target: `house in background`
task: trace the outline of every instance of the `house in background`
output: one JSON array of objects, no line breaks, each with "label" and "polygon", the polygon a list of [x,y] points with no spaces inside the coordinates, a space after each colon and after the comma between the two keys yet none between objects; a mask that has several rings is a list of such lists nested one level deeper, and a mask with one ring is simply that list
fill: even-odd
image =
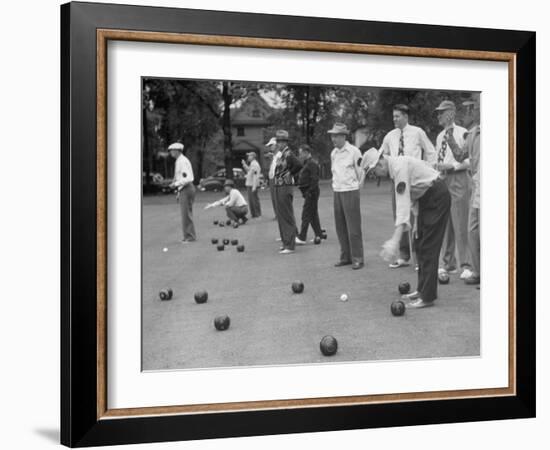
[{"label": "house in background", "polygon": [[252,90],[240,106],[231,111],[232,140],[233,168],[242,168],[241,160],[246,158],[246,153],[253,151],[256,153],[262,170],[266,170],[266,163],[264,153],[266,150],[265,145],[266,141],[265,134],[265,129],[271,125],[269,118],[273,112],[272,108],[268,104],[260,95],[257,90]]}]

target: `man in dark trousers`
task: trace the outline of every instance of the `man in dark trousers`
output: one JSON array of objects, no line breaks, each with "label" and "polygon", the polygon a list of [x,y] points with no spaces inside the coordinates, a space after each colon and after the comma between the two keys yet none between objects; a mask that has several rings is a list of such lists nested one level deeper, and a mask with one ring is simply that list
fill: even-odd
[{"label": "man in dark trousers", "polygon": [[321,238],[322,232],[318,211],[318,202],[320,193],[319,186],[319,164],[312,158],[311,149],[307,144],[302,144],[299,149],[299,156],[302,162],[303,166],[300,172],[298,182],[298,186],[302,193],[304,200],[301,222],[301,229],[299,234],[296,238],[297,245],[304,245],[307,241],[307,232],[310,224],[315,234],[315,237]]},{"label": "man in dark trousers", "polygon": [[276,206],[276,211],[282,245],[279,254],[294,254],[297,234],[296,223],[293,208],[293,192],[294,178],[302,168],[301,163],[288,146],[289,136],[287,130],[278,130],[275,134],[277,151],[280,151],[280,155],[276,162],[274,174],[274,194]]},{"label": "man in dark trousers", "polygon": [[[422,161],[410,156],[395,157],[383,155],[375,149],[369,149],[363,156],[362,167],[367,174],[371,169],[379,177],[390,176],[394,182],[396,194],[396,211],[395,230],[392,237],[383,244],[381,255],[386,261],[392,261],[399,256],[400,241],[403,233],[412,228],[419,267],[418,274],[417,291],[407,296],[411,301],[407,304],[407,308],[422,308],[432,306],[437,298],[439,256],[450,213],[451,197],[446,184],[439,176],[439,172],[426,164]],[[413,224],[411,224],[411,209],[414,215]]]}]

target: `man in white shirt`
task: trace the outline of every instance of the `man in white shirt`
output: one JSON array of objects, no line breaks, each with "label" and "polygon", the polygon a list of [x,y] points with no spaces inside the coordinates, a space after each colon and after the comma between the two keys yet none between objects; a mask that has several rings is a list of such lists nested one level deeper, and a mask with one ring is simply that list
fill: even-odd
[{"label": "man in white shirt", "polygon": [[[384,243],[381,255],[386,261],[394,260],[399,253],[399,246],[402,234],[412,229],[412,233],[415,238],[415,245],[419,267],[418,274],[417,290],[406,297],[411,300],[406,306],[410,308],[421,308],[432,306],[437,298],[438,278],[438,262],[444,235],[449,216],[451,200],[447,186],[439,177],[438,171],[416,158],[409,156],[396,157],[383,155],[375,149],[370,149],[363,155],[362,168],[366,173],[372,169],[378,177],[390,176],[395,183],[396,199],[396,212],[395,229],[391,238]],[[411,209],[415,219],[411,225]]]},{"label": "man in white shirt", "polygon": [[[409,109],[407,105],[402,104],[398,104],[393,107],[393,120],[395,128],[384,137],[380,150],[382,154],[395,157],[404,156],[408,156],[425,161],[433,167],[436,162],[436,153],[433,145],[422,128],[409,124]],[[392,262],[388,267],[395,268],[409,266],[410,252],[409,233],[403,233],[400,245],[400,254],[396,261]],[[395,199],[395,185],[392,183],[391,189],[393,214],[395,219],[396,208]]]},{"label": "man in white shirt", "polygon": [[251,218],[261,218],[261,207],[259,197],[259,190],[258,192],[261,170],[261,168],[256,158],[256,152],[249,152],[247,155],[248,163],[243,160],[242,165],[246,173],[245,185],[247,189],[248,199],[250,206]]},{"label": "man in white shirt", "polygon": [[437,137],[436,142],[437,161],[436,166],[445,182],[451,195],[451,208],[442,255],[442,267],[439,272],[455,272],[457,268],[456,254],[458,257],[462,271],[461,278],[467,278],[472,275],[468,243],[468,225],[469,205],[471,193],[471,178],[468,172],[470,165],[469,158],[459,163],[453,155],[464,146],[466,129],[455,124],[456,108],[452,101],[444,100],[436,109],[439,124],[444,128]]},{"label": "man in white shirt", "polygon": [[239,222],[244,225],[248,220],[246,216],[248,212],[247,203],[242,195],[234,186],[234,180],[227,179],[224,184],[224,190],[229,195],[215,202],[206,205],[204,209],[208,209],[220,206],[225,206],[227,217],[233,222],[238,224]]},{"label": "man in white shirt", "polygon": [[348,142],[347,137],[349,131],[346,125],[341,123],[335,123],[332,129],[328,131],[331,137],[334,148],[331,153],[332,186],[334,194],[334,212],[336,231],[340,245],[340,260],[334,265],[338,267],[352,264],[352,269],[361,269],[364,265],[363,246],[361,224],[360,195],[359,189],[364,179],[364,172],[361,168],[361,153],[359,149]]},{"label": "man in white shirt", "polygon": [[171,144],[168,148],[169,153],[175,160],[174,175],[171,187],[176,189],[177,193],[177,197],[180,207],[183,236],[182,243],[188,243],[196,240],[196,234],[193,221],[193,206],[195,195],[195,188],[193,184],[194,178],[192,166],[188,158],[183,155],[184,145],[178,142]]},{"label": "man in white shirt", "polygon": [[277,216],[275,196],[275,188],[274,184],[275,170],[278,160],[281,156],[281,152],[280,150],[275,137],[272,137],[266,146],[270,151],[265,156],[271,156],[271,161],[268,174],[269,184],[270,188],[270,192],[274,214],[274,220],[276,220]]}]

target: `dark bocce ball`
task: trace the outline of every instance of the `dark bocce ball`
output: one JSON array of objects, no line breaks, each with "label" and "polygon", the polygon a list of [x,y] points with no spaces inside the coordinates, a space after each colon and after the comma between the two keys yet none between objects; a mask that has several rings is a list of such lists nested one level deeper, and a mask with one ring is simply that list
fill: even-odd
[{"label": "dark bocce ball", "polygon": [[401,316],[404,314],[405,310],[405,305],[402,301],[398,300],[391,303],[391,311],[392,315],[397,316]]},{"label": "dark bocce ball", "polygon": [[297,294],[301,294],[304,290],[304,283],[300,281],[294,281],[292,284],[292,291]]},{"label": "dark bocce ball", "polygon": [[208,299],[208,295],[207,291],[203,290],[201,291],[199,291],[194,294],[194,298],[196,303],[201,304],[206,303]]},{"label": "dark bocce ball", "polygon": [[231,245],[238,245],[238,240],[236,239],[232,239],[231,241]]},{"label": "dark bocce ball", "polygon": [[238,245],[237,247],[237,251],[240,252],[244,252],[245,250],[245,246],[243,245]]},{"label": "dark bocce ball", "polygon": [[326,356],[330,356],[334,355],[337,351],[338,345],[337,341],[333,336],[327,335],[328,336],[324,336],[320,342],[320,349],[323,355]]},{"label": "dark bocce ball", "polygon": [[226,315],[222,315],[224,316],[219,316],[215,318],[214,323],[215,328],[219,331],[223,331],[228,329],[230,325],[230,318]]},{"label": "dark bocce ball", "polygon": [[219,221],[218,220],[214,220],[213,223],[214,225],[218,225],[219,223]]},{"label": "dark bocce ball", "polygon": [[223,222],[219,222],[219,227],[224,227],[225,225],[225,223]]},{"label": "dark bocce ball", "polygon": [[230,226],[231,224],[231,220],[227,220],[226,223],[227,226]]},{"label": "dark bocce ball", "polygon": [[213,245],[218,244],[218,239],[216,238],[212,238],[211,241]]},{"label": "dark bocce ball", "polygon": [[224,239],[223,240],[223,244],[225,245],[229,245],[230,241],[230,240],[226,238]]},{"label": "dark bocce ball", "polygon": [[317,236],[314,239],[314,244],[318,245],[319,244],[321,243],[321,237]]},{"label": "dark bocce ball", "polygon": [[446,273],[441,273],[438,275],[439,283],[442,284],[448,284],[450,280],[450,278],[448,274]]},{"label": "dark bocce ball", "polygon": [[404,295],[409,293],[410,291],[410,284],[407,282],[401,282],[398,287],[399,293]]},{"label": "dark bocce ball", "polygon": [[236,221],[233,225],[233,229],[234,227],[235,229],[239,227],[239,225]]},{"label": "dark bocce ball", "polygon": [[159,296],[161,300],[166,301],[164,300],[169,300],[171,299],[173,295],[173,291],[170,289],[164,289],[159,292]]},{"label": "dark bocce ball", "polygon": [[217,250],[219,251],[223,251],[224,249],[224,245],[217,245]]}]

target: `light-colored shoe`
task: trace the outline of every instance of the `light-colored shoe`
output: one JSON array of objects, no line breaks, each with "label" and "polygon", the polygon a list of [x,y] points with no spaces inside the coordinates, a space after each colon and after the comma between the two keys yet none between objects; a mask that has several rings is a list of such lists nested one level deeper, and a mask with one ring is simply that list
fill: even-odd
[{"label": "light-colored shoe", "polygon": [[473,276],[473,272],[469,269],[467,268],[465,269],[464,269],[460,275],[460,279],[464,280],[469,278]]},{"label": "light-colored shoe", "polygon": [[426,302],[420,298],[417,299],[406,304],[406,308],[409,309],[417,309],[430,307],[434,305],[434,302]]},{"label": "light-colored shoe", "polygon": [[295,239],[295,243],[298,245],[306,245],[306,241],[304,241],[300,239],[297,236]]},{"label": "light-colored shoe", "polygon": [[402,299],[415,300],[421,297],[418,291],[413,291],[415,292],[410,292],[412,293],[402,295]]},{"label": "light-colored shoe", "polygon": [[280,251],[279,254],[291,254],[296,252],[293,250],[288,249],[284,249]]},{"label": "light-colored shoe", "polygon": [[396,261],[390,264],[389,263],[389,267],[393,269],[395,268],[406,267],[410,265],[408,261],[407,261],[402,258],[398,258]]},{"label": "light-colored shoe", "polygon": [[439,268],[438,271],[438,275],[444,274],[448,274],[448,271],[444,268]]}]

